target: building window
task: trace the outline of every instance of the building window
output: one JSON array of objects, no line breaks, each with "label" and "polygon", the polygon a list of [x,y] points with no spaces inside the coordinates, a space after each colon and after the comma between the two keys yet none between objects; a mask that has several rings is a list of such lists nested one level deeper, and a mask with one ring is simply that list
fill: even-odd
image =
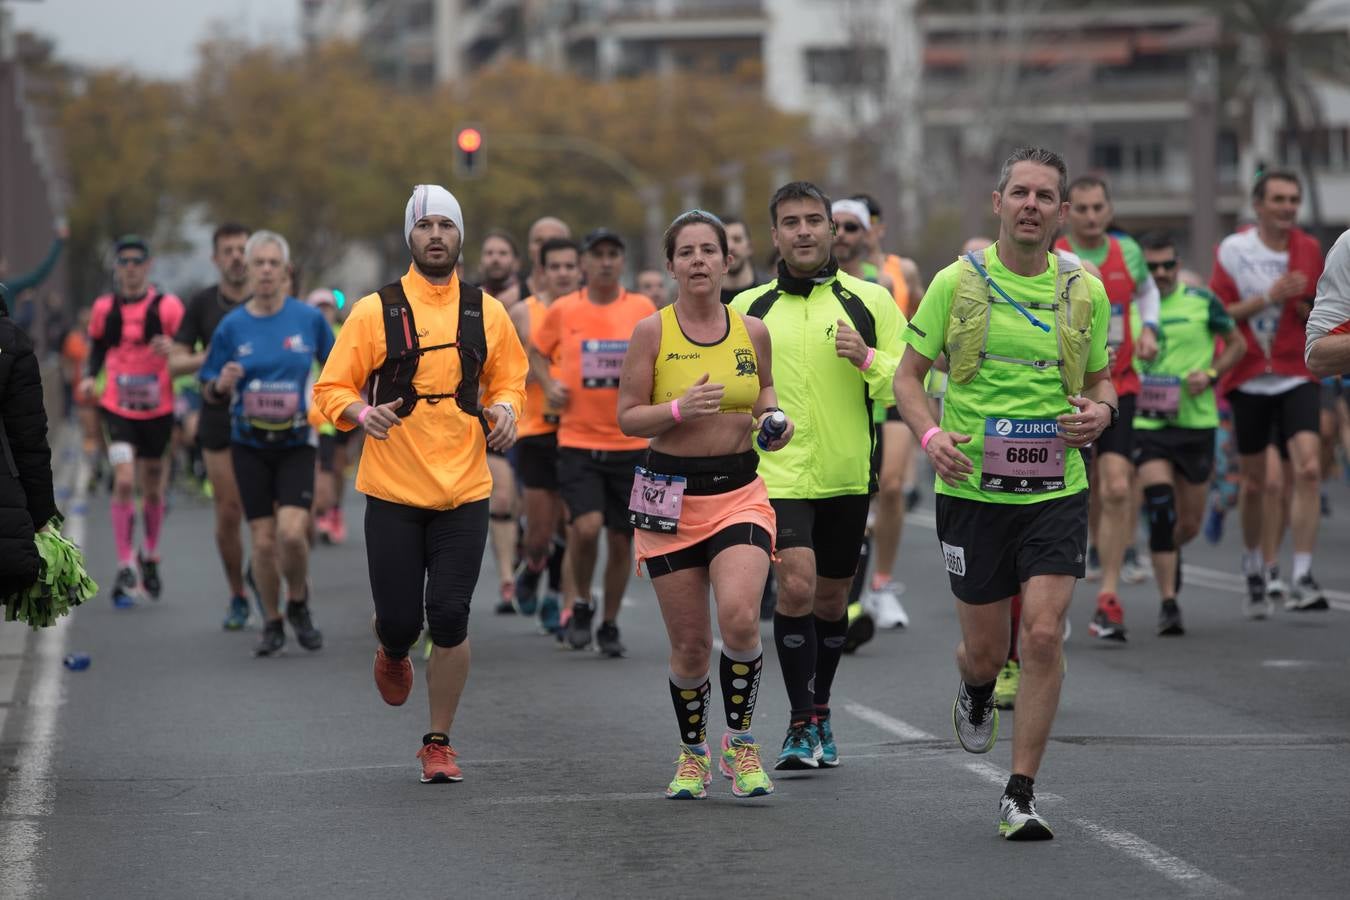
[{"label": "building window", "polygon": [[[1350,169],[1350,127],[1329,127],[1310,131],[1309,138],[1312,164],[1318,167],[1338,171]],[[1297,166],[1301,164],[1302,158],[1296,136],[1292,130],[1285,129],[1280,132],[1280,164],[1287,167]]]},{"label": "building window", "polygon": [[853,87],[882,84],[886,81],[888,61],[886,48],[881,46],[854,46],[850,47],[806,48],[804,52],[808,81],[813,84],[840,87]]}]

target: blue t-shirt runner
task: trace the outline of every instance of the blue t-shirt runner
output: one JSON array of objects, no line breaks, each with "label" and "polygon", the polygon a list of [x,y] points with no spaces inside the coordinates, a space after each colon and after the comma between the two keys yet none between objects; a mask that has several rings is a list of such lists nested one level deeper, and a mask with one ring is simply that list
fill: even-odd
[{"label": "blue t-shirt runner", "polygon": [[325,362],[334,344],[333,331],[319,311],[289,296],[280,310],[269,316],[257,316],[244,305],[225,315],[212,338],[209,352],[199,376],[203,382],[217,378],[226,364],[237,361],[244,369],[231,406],[232,442],[255,447],[282,447],[316,443],[307,419],[313,380],[313,361]]}]

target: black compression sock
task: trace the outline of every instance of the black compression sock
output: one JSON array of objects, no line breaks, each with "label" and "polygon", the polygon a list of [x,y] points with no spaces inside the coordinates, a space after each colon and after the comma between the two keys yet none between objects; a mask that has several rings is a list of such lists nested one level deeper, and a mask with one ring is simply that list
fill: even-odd
[{"label": "black compression sock", "polygon": [[727,728],[732,731],[750,731],[762,669],[762,650],[756,648],[754,652],[742,653],[732,651],[739,658],[732,658],[725,649],[720,656],[719,676]]},{"label": "black compression sock", "polygon": [[444,733],[433,732],[424,735],[422,741],[423,745],[434,744],[449,745],[448,735]]},{"label": "black compression sock", "polygon": [[817,644],[816,677],[813,695],[814,704],[818,706],[828,706],[833,681],[842,656],[848,628],[848,617],[845,615],[836,621],[830,621],[815,615],[814,622]]},{"label": "black compression sock", "polygon": [[992,696],[996,682],[991,681],[986,684],[980,685],[973,685],[967,682],[965,686],[966,691],[973,701],[986,701]]},{"label": "black compression sock", "polygon": [[788,697],[793,721],[809,721],[814,708],[814,684],[817,660],[817,643],[813,615],[794,617],[775,612],[773,618],[775,643]]},{"label": "black compression sock", "polygon": [[669,683],[672,700],[683,743],[692,746],[703,744],[706,740],[707,713],[711,692],[710,678],[706,674],[700,678],[681,678],[672,672],[669,676]]},{"label": "black compression sock", "polygon": [[1012,796],[1034,796],[1034,779],[1030,777],[1018,774],[1012,774],[1009,779],[1005,788],[1005,795]]}]

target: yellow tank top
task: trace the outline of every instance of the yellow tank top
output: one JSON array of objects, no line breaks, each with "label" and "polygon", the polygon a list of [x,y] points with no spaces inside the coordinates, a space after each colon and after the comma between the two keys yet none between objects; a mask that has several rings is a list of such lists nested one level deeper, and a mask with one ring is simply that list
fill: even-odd
[{"label": "yellow tank top", "polygon": [[659,348],[654,369],[652,403],[659,404],[681,397],[689,387],[705,373],[709,374],[709,382],[725,386],[719,412],[751,414],[760,391],[757,356],[740,313],[727,308],[728,332],[722,340],[710,345],[700,344],[689,339],[681,329],[673,303],[660,311],[662,329]]}]

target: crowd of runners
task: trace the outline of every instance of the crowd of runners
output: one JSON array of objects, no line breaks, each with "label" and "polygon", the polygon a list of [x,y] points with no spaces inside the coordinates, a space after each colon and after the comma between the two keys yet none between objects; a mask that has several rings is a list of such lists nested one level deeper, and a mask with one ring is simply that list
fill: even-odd
[{"label": "crowd of runners", "polygon": [[[601,226],[574,233],[563,217],[541,216],[524,237],[480,227],[444,186],[417,185],[404,208],[407,272],[353,303],[329,288],[299,296],[285,236],[223,223],[212,237],[219,282],[184,302],[153,283],[149,241],[128,235],[115,243],[115,290],[93,301],[77,398],[89,452],[107,455],[117,565],[109,596],[118,608],[166,595],[159,568],[170,464],[198,473],[214,504],[226,631],[258,625],[257,656],[324,645],[310,602],[310,547],[350,540],[342,506],[349,468],[355,466],[374,609],[374,680],[385,703],[403,705],[412,689],[415,657],[427,664],[429,725],[419,752],[424,783],[463,778],[449,737],[470,666],[469,611],[485,554],[491,553],[496,612],[530,618],[565,647],[623,658],[622,602],[634,573],[652,580],[669,639],[669,686],[679,750],[668,798],[704,798],[716,767],[739,798],[773,793],[769,770],[833,768],[841,761],[829,703],[843,657],[884,629],[907,629],[903,568],[945,566],[960,618],[953,728],[966,751],[988,752],[999,733],[999,709],[1018,709],[1011,776],[1000,803],[1000,833],[1013,840],[1050,838],[1033,790],[1059,700],[1070,601],[1079,578],[1100,581],[1089,633],[1100,640],[1127,640],[1121,581],[1157,581],[1156,635],[1184,635],[1182,551],[1201,532],[1217,543],[1235,505],[1248,589],[1233,613],[1256,619],[1329,608],[1312,566],[1324,494],[1348,429],[1339,376],[1350,358],[1350,246],[1344,236],[1328,255],[1296,225],[1302,186],[1294,173],[1265,171],[1252,188],[1254,223],[1221,242],[1207,282],[1193,273],[1211,261],[1181,258],[1176,235],[1114,231],[1109,184],[1095,176],[1072,179],[1055,152],[1023,147],[989,178],[998,236],[971,238],[925,286],[913,261],[887,253],[883,208],[867,194],[834,199],[808,181],[782,184],[767,202],[773,262],[759,270],[746,221],[695,209],[676,217],[663,236],[664,270],[646,269],[626,288],[631,267],[625,236]],[[766,618],[790,712],[770,752],[756,739],[772,727],[753,719],[764,667],[760,620]],[[903,523],[931,469],[939,550],[898,554]],[[479,232],[479,274],[465,275],[463,250]],[[718,715],[714,679],[725,729],[715,752],[708,734]],[[1278,554],[1288,530],[1294,553],[1286,570]]]}]

